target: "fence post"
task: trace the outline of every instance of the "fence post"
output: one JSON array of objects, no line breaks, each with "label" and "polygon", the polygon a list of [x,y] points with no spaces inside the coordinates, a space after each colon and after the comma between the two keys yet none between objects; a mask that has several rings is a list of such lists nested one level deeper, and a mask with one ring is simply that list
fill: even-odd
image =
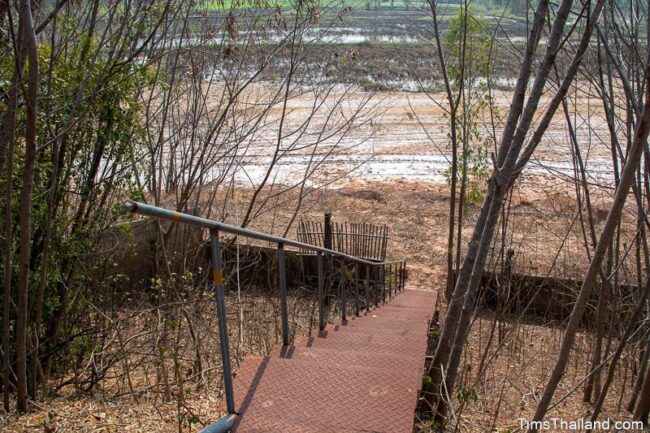
[{"label": "fence post", "polygon": [[223,272],[219,239],[217,230],[210,230],[211,246],[213,285],[215,293],[218,321],[219,328],[220,346],[223,368],[224,388],[227,410],[229,414],[235,413],[235,407],[233,389],[233,382],[227,325],[227,320],[224,295]]},{"label": "fence post", "polygon": [[326,212],[324,218],[324,234],[323,232],[324,247],[331,250],[333,245],[332,242],[332,215],[330,212]]},{"label": "fence post", "polygon": [[318,251],[317,255],[318,267],[318,294],[319,316],[319,329],[320,331],[324,330],[325,325],[324,320],[324,307],[323,296],[324,286],[323,253]]},{"label": "fence post", "polygon": [[286,270],[286,267],[284,245],[281,242],[278,246],[277,253],[279,264],[279,275],[280,295],[281,317],[282,323],[283,345],[288,347],[289,343],[288,311],[287,302]]}]

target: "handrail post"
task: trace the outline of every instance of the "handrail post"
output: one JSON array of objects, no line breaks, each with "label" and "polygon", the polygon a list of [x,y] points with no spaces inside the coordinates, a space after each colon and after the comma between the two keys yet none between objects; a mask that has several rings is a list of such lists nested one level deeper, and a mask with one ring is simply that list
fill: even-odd
[{"label": "handrail post", "polygon": [[379,285],[380,281],[381,274],[379,266],[373,266],[373,276],[375,283],[373,290],[374,299],[375,303],[375,307],[379,307],[380,297],[380,293],[379,293],[381,289],[380,284]]},{"label": "handrail post", "polygon": [[394,298],[398,294],[399,290],[399,264],[395,262],[394,266],[393,273],[394,284],[393,282],[393,294]]},{"label": "handrail post", "polygon": [[324,284],[324,272],[323,255],[322,251],[317,253],[318,269],[318,288],[319,320],[319,330],[323,331],[325,327],[324,314],[324,304],[323,300]]},{"label": "handrail post", "polygon": [[366,313],[370,313],[370,305],[371,301],[370,296],[369,290],[370,292],[370,265],[366,263],[366,278],[365,283],[366,305]]},{"label": "handrail post", "polygon": [[393,284],[392,280],[393,278],[392,270],[393,268],[393,264],[391,263],[387,266],[389,266],[388,271],[388,286],[389,284],[388,290],[389,296],[389,300],[392,300],[392,296]]},{"label": "handrail post", "polygon": [[381,275],[382,293],[382,303],[386,304],[386,280],[385,269],[385,265],[382,264],[380,268]]},{"label": "handrail post", "polygon": [[218,231],[214,229],[210,231],[211,245],[213,284],[215,293],[218,321],[219,328],[220,346],[223,367],[224,385],[224,389],[228,414],[235,414],[235,406],[233,388],[233,382],[227,325],[227,321],[224,292],[223,275],[223,266],[221,260],[221,255]]},{"label": "handrail post", "polygon": [[359,281],[359,269],[358,262],[355,262],[354,279],[355,304],[355,316],[359,317],[360,315],[360,308],[359,289],[358,285]]},{"label": "handrail post", "polygon": [[281,312],[282,328],[283,346],[289,346],[289,334],[288,317],[287,296],[286,273],[286,265],[284,245],[281,242],[278,246],[277,252],[279,267],[280,302]]},{"label": "handrail post", "polygon": [[341,290],[342,290],[341,294],[342,300],[342,321],[347,321],[347,316],[346,312],[347,308],[347,277],[345,271],[345,260],[341,258],[341,277],[342,285]]}]

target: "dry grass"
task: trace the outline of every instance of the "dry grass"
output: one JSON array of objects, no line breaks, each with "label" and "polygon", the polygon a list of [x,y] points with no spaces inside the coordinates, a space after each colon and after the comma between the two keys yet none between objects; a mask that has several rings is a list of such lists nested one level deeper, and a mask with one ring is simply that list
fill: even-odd
[{"label": "dry grass", "polygon": [[[11,433],[40,431],[49,432],[86,432],[90,433],[127,432],[195,432],[222,416],[222,365],[219,353],[218,328],[211,295],[204,294],[175,302],[121,312],[105,338],[92,347],[92,352],[83,357],[84,368],[75,376],[69,376],[48,385],[53,389],[60,388],[56,394],[39,402],[32,413],[19,417],[12,415],[0,417],[1,431]],[[257,291],[248,290],[242,293],[241,302],[237,302],[237,294],[233,291],[227,296],[229,332],[234,369],[247,353],[264,354],[281,339],[278,299]],[[289,297],[290,327],[293,335],[307,335],[315,319],[313,297],[308,293],[295,292]],[[91,379],[94,371],[99,371],[115,357],[119,360],[107,368],[104,379],[88,390],[87,381]],[[73,382],[68,385],[59,387],[65,381]],[[244,321],[240,323],[240,306]]]},{"label": "dry grass", "polygon": [[[455,396],[453,400],[457,418],[450,424],[450,428],[457,427],[458,431],[476,433],[517,431],[520,426],[519,418],[531,419],[553,367],[563,333],[562,327],[541,322],[513,324],[512,320],[500,322],[504,338],[499,342],[499,331],[495,330],[492,343],[488,349],[486,358],[491,361],[477,379],[478,368],[485,353],[494,321],[494,316],[486,314],[476,320],[471,331],[461,366],[464,375],[458,387],[476,390],[476,400],[468,399],[464,408],[460,409],[461,403]],[[556,393],[556,401],[567,397],[547,414],[547,418],[556,417],[571,420],[590,416],[592,405],[582,401],[583,388],[580,384],[586,374],[589,363],[591,336],[581,332],[577,337],[567,372]],[[624,367],[618,370],[606,400],[601,418],[609,417],[614,420],[623,420],[631,418],[624,408],[630,396],[630,366],[634,361],[627,352],[619,363]],[[625,383],[627,389],[622,393]],[[618,342],[614,340],[614,347]]]},{"label": "dry grass", "polygon": [[[131,384],[125,372],[125,362],[119,362],[112,367],[107,378],[89,392],[82,393],[72,385],[62,388],[57,395],[42,400],[34,412],[18,418],[14,414],[0,418],[0,428],[9,433],[41,431],[50,432],[197,432],[203,425],[221,417],[221,367],[218,351],[216,325],[210,298],[184,303],[194,324],[203,364],[201,374],[195,374],[196,348],[187,326],[187,320],[178,307],[170,305],[164,311],[136,309],[121,313],[119,326],[113,326],[113,334],[106,339],[112,343],[98,348],[102,355],[126,351]],[[320,220],[325,211],[331,211],[338,221],[362,221],[389,225],[391,241],[388,255],[390,259],[408,258],[409,286],[439,290],[444,287],[447,225],[449,199],[447,186],[397,181],[369,185],[365,183],[352,184],[344,188],[316,192],[307,198],[301,216],[306,219]],[[505,322],[502,326],[513,331],[505,341],[501,350],[475,385],[478,400],[469,402],[463,410],[459,430],[470,432],[504,432],[517,427],[517,417],[530,416],[555,359],[562,328],[543,323],[529,323],[515,326]],[[247,293],[243,299],[245,335],[240,345],[236,296],[229,295],[229,323],[236,364],[246,353],[263,353],[280,339],[277,300],[257,293]],[[492,317],[482,316],[474,324],[463,362],[465,386],[477,379],[475,375],[489,335]],[[518,191],[513,198],[513,207],[524,211],[569,212],[571,195],[563,194],[549,202],[544,194]],[[590,339],[584,334],[579,336],[568,373],[557,394],[561,396],[575,386],[585,374]],[[280,202],[271,203],[270,211],[255,219],[251,227],[279,234],[291,216],[290,210]],[[295,333],[308,333],[313,320],[312,298],[300,297],[301,301],[292,303]],[[573,419],[587,414],[590,406],[581,401],[581,388],[551,413]],[[623,369],[617,376],[605,408],[607,416],[624,418],[626,414],[619,409],[618,392],[629,379]],[[230,204],[241,203],[242,209],[230,211],[228,216],[241,215],[251,191],[237,190],[240,199]],[[465,219],[468,234],[479,205],[469,204]],[[119,346],[118,329],[128,341],[127,348]],[[162,365],[171,386],[166,390]],[[607,196],[597,205],[605,208]],[[160,353],[161,341],[168,347]],[[554,209],[566,202],[566,208]]]}]

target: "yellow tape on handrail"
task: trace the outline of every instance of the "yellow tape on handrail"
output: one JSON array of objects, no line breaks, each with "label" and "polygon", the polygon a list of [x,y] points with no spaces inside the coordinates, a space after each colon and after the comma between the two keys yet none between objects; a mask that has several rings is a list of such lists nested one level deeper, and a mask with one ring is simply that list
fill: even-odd
[{"label": "yellow tape on handrail", "polygon": [[217,286],[221,286],[223,283],[223,274],[222,270],[214,270],[213,273],[213,280],[215,285]]}]

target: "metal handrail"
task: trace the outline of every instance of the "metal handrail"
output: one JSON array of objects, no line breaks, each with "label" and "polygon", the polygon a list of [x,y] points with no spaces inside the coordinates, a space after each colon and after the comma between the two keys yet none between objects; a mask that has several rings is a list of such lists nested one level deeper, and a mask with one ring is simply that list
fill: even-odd
[{"label": "metal handrail", "polygon": [[184,223],[222,232],[246,237],[271,243],[319,252],[373,266],[400,263],[402,261],[389,261],[379,262],[367,260],[340,252],[322,247],[297,241],[295,240],[268,234],[253,230],[227,224],[192,215],[169,210],[139,202],[129,200],[125,203],[124,208],[127,212]]},{"label": "metal handrail", "polygon": [[[404,261],[371,261],[326,248],[264,233],[154,206],[139,202],[128,200],[124,206],[125,211],[142,215],[210,229],[210,234],[213,282],[219,327],[220,345],[223,366],[224,390],[228,415],[205,428],[201,433],[225,433],[233,427],[236,415],[233,388],[229,340],[227,328],[224,290],[223,267],[219,237],[220,232],[228,233],[277,244],[277,249],[279,272],[280,304],[282,324],[283,346],[289,346],[289,339],[285,247],[288,246],[317,253],[318,261],[319,331],[325,329],[324,304],[324,275],[323,256],[328,255],[355,262],[355,315],[360,315],[359,294],[357,283],[359,263],[366,266],[366,275],[364,286],[366,294],[366,312],[370,307],[369,285],[371,267],[379,267],[382,284],[382,300],[386,301],[386,266],[389,266],[389,273],[393,273],[393,265],[395,265],[395,274],[400,276],[400,283],[389,281],[388,293],[389,297],[404,289],[404,283],[406,276],[406,265]],[[342,319],[346,319],[347,298],[345,286],[342,295]],[[379,304],[379,296],[375,293],[375,305]]]}]

